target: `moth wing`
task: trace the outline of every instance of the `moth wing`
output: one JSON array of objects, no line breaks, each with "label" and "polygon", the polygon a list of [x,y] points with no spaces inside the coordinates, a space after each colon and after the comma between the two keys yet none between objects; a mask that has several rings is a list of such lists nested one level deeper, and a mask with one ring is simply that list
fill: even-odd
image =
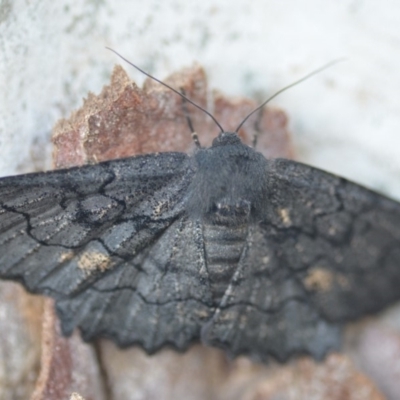
[{"label": "moth wing", "polygon": [[333,322],[343,322],[376,312],[400,298],[400,205],[396,202],[351,182],[314,168],[292,161],[279,159],[271,162],[271,193],[270,204],[263,226],[268,237],[276,242],[280,253],[281,263],[287,265],[305,289],[311,302],[324,318]]},{"label": "moth wing", "polygon": [[297,354],[310,354],[317,359],[322,359],[327,351],[338,348],[340,341],[340,330],[338,326],[325,320],[310,302],[307,292],[287,265],[281,262],[279,249],[260,225],[252,225],[249,230],[246,244],[243,250],[236,270],[215,313],[202,330],[202,342],[223,348],[234,356],[245,354],[266,363],[270,356],[282,362]]},{"label": "moth wing", "polygon": [[235,355],[245,353],[265,360],[271,355],[283,362],[294,354],[306,353],[320,359],[330,350],[339,347],[340,323],[380,310],[400,297],[400,205],[380,195],[323,171],[289,160],[278,159],[269,161],[267,202],[264,220],[252,226],[236,272],[216,313],[203,330],[203,341],[226,348]]},{"label": "moth wing", "polygon": [[183,215],[177,219],[161,233],[153,243],[131,260],[122,263],[81,292],[57,302],[57,308],[64,332],[69,333],[76,326],[80,326],[84,340],[90,340],[97,336],[109,337],[122,347],[139,343],[149,354],[166,345],[170,345],[180,350],[186,349],[190,343],[199,339],[201,327],[211,316],[212,302],[207,283],[208,277],[204,256],[202,233],[199,222],[194,221]]},{"label": "moth wing", "polygon": [[130,260],[153,242],[182,213],[184,196],[191,177],[191,170],[188,156],[180,153],[153,154],[63,170],[9,177],[0,179],[0,277],[21,281],[29,291],[49,295],[57,299],[65,299],[83,291],[107,272]]}]

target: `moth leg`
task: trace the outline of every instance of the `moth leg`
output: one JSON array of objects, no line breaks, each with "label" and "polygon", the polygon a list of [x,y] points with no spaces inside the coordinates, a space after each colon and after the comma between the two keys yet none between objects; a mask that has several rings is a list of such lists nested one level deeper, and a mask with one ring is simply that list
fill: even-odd
[{"label": "moth leg", "polygon": [[252,147],[255,148],[256,148],[259,136],[262,132],[260,128],[261,120],[263,116],[263,109],[260,109],[258,113],[257,112],[257,117],[255,120],[254,125],[255,133],[252,140]]},{"label": "moth leg", "polygon": [[[190,130],[192,138],[197,148],[201,148],[201,145],[197,134],[194,129],[192,121],[190,117],[190,114],[187,107],[187,102],[185,98],[182,98],[182,106],[184,114]],[[180,90],[182,94],[186,96],[185,90],[181,86]]]}]

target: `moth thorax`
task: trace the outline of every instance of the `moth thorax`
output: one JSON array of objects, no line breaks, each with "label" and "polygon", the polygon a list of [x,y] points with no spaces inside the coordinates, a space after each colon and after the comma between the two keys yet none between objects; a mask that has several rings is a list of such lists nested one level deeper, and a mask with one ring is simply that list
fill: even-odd
[{"label": "moth thorax", "polygon": [[212,222],[219,225],[224,225],[230,228],[242,225],[247,223],[250,217],[251,209],[251,204],[248,200],[240,199],[233,200],[225,198],[221,200],[214,203],[211,209],[208,214],[208,219]]},{"label": "moth thorax", "polygon": [[234,132],[222,132],[213,140],[212,145],[212,147],[220,146],[233,145],[238,145],[242,144],[242,142],[239,136]]}]

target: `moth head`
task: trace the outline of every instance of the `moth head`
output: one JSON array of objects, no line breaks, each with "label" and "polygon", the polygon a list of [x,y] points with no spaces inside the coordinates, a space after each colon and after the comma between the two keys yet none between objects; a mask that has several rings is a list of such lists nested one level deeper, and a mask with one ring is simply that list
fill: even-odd
[{"label": "moth head", "polygon": [[240,138],[237,134],[236,132],[221,132],[213,141],[212,143],[212,147],[227,145],[235,145],[240,144],[242,143]]}]

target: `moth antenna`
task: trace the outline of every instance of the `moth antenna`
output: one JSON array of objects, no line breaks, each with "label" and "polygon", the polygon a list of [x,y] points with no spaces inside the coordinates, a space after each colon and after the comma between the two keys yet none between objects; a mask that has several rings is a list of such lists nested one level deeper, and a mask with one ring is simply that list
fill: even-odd
[{"label": "moth antenna", "polygon": [[306,80],[311,77],[325,70],[338,63],[346,60],[345,58],[341,58],[332,61],[317,69],[298,80],[279,90],[251,112],[245,117],[236,129],[235,131],[237,134],[239,130],[250,117],[256,112],[264,107],[268,103],[273,99],[283,92]]},{"label": "moth antenna", "polygon": [[209,112],[191,100],[186,96],[181,93],[180,92],[169,85],[146,72],[136,65],[131,62],[116,51],[111,48],[107,47],[106,48],[114,53],[130,65],[145,75],[157,82],[161,84],[180,96],[181,97],[206,114],[212,119],[222,132],[224,132],[224,130],[215,117]]}]

